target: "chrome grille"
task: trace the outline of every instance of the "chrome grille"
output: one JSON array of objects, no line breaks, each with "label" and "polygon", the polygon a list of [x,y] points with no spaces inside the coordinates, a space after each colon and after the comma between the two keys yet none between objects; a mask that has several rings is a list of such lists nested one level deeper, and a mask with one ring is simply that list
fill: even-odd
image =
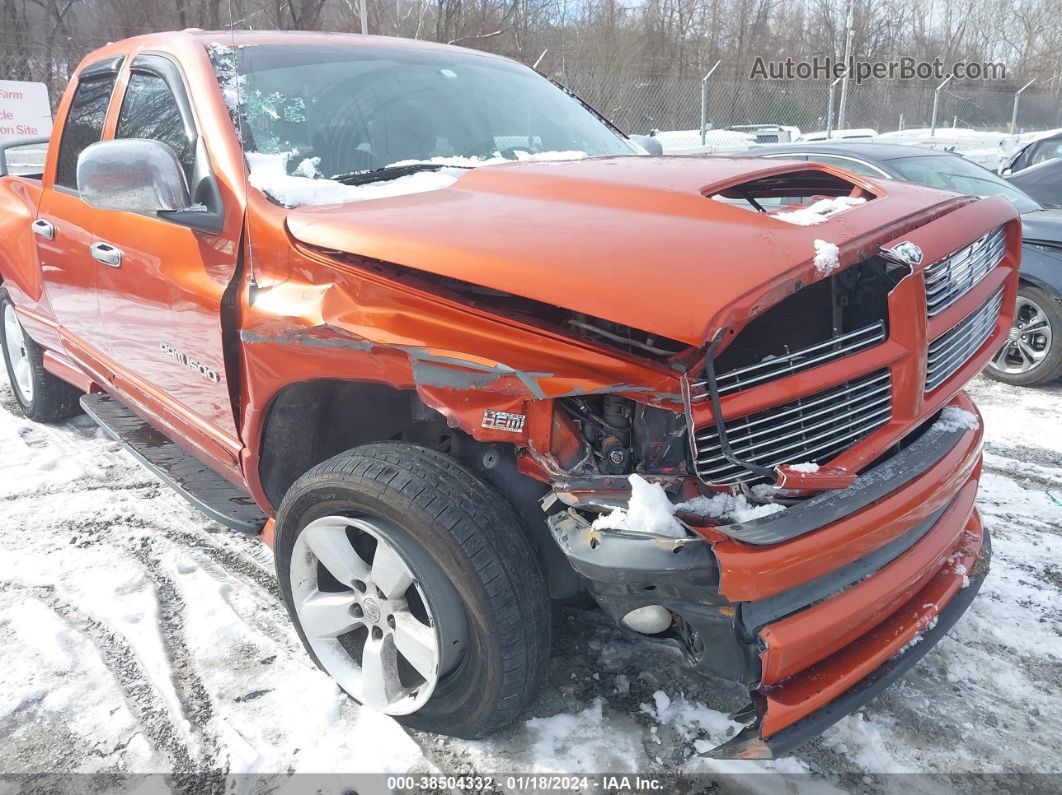
[{"label": "chrome grille", "polygon": [[[891,376],[888,370],[882,370],[822,392],[748,416],[725,421],[725,426],[732,451],[740,458],[771,469],[783,464],[809,462],[822,463],[829,461],[887,422],[892,414]],[[704,482],[716,485],[732,484],[756,479],[756,475],[729,462],[722,454],[718,435],[714,426],[698,429],[696,436],[696,472]]]},{"label": "chrome grille", "polygon": [[925,274],[927,312],[930,317],[940,313],[984,278],[1002,258],[1005,250],[1005,229],[1000,226],[960,250],[927,268]]},{"label": "chrome grille", "polygon": [[[816,367],[884,342],[886,335],[884,319],[873,324],[817,344],[770,358],[764,361],[725,372],[715,377],[720,395],[738,391],[761,383]],[[690,400],[695,403],[708,399],[707,382],[702,379],[690,383]]]},{"label": "chrome grille", "polygon": [[925,393],[935,389],[957,371],[985,342],[993,330],[1001,308],[1003,288],[1000,288],[988,302],[972,313],[943,335],[929,344]]}]

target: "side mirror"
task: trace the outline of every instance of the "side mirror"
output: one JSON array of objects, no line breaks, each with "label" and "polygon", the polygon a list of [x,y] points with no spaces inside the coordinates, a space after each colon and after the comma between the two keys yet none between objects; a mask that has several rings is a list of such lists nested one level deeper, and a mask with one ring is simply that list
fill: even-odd
[{"label": "side mirror", "polygon": [[77,171],[77,186],[82,199],[92,206],[102,209],[143,213],[154,213],[186,210],[191,204],[189,189],[183,170],[171,147],[162,142],[144,139],[117,139],[94,143],[84,149],[78,158]]}]

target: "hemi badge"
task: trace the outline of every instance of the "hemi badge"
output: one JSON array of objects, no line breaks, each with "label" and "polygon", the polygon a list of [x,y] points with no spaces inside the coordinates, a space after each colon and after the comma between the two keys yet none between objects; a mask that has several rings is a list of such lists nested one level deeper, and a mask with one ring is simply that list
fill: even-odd
[{"label": "hemi badge", "polygon": [[522,414],[512,413],[488,409],[483,413],[482,427],[488,429],[517,433],[521,433],[525,427],[526,416]]}]

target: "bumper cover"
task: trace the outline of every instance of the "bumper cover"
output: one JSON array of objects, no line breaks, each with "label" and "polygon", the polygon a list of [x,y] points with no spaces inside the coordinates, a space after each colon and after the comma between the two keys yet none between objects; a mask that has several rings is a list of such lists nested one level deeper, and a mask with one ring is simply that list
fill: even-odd
[{"label": "bumper cover", "polygon": [[[553,534],[595,599],[617,621],[633,609],[653,604],[665,606],[676,617],[667,631],[646,639],[680,648],[698,671],[741,682],[751,690],[752,706],[741,713],[749,727],[711,755],[767,758],[791,751],[868,700],[922,657],[968,606],[988,569],[988,541],[973,505],[980,469],[980,430],[931,428],[901,452],[865,473],[848,489],[815,498],[777,515],[786,540],[763,544],[764,522],[756,526],[757,542],[735,540],[736,525],[712,538],[673,539],[595,531],[574,511],[550,518]],[[961,408],[976,410],[964,395],[955,400]]]}]

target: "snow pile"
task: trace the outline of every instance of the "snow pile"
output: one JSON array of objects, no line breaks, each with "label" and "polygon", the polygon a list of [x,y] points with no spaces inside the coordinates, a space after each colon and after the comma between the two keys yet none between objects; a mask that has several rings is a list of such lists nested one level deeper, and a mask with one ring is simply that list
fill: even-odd
[{"label": "snow pile", "polygon": [[664,155],[721,154],[745,152],[752,148],[756,141],[755,136],[742,132],[730,130],[710,130],[706,132],[705,141],[701,143],[700,129],[691,130],[659,131],[653,137],[660,142]]},{"label": "snow pile", "polygon": [[729,739],[742,729],[742,725],[729,719],[725,713],[709,708],[703,704],[690,701],[681,694],[672,699],[662,690],[658,690],[653,694],[654,704],[641,704],[639,709],[660,724],[671,726],[682,740],[691,743],[696,753],[704,753]]},{"label": "snow pile", "polygon": [[968,411],[955,406],[947,406],[942,411],[940,416],[934,425],[937,430],[949,432],[959,430],[977,430],[980,426],[977,416]]},{"label": "snow pile", "polygon": [[1003,162],[1017,147],[1019,136],[997,131],[984,131],[965,128],[939,127],[934,131],[929,128],[910,128],[905,130],[882,133],[879,138],[886,142],[930,148],[958,154],[991,170],[998,170]]},{"label": "snow pile", "polygon": [[499,156],[487,158],[456,156],[436,156],[420,160],[406,160],[393,163],[388,167],[399,167],[427,163],[466,169],[492,165],[509,164],[515,162],[558,163],[569,162],[585,159],[589,156],[584,152],[576,150],[564,150],[530,153],[514,148],[513,153],[515,160]]},{"label": "snow pile", "polygon": [[516,161],[498,156],[484,159],[461,157],[434,157],[424,161],[402,161],[390,165],[399,167],[423,162],[441,165],[438,170],[423,171],[396,178],[355,185],[351,185],[318,176],[319,158],[308,158],[301,160],[292,173],[288,173],[289,152],[271,154],[248,152],[247,157],[250,169],[249,181],[251,185],[287,207],[357,202],[438,190],[450,187],[469,168],[518,162],[533,162],[537,163],[564,162],[586,158],[586,153],[573,151],[546,152],[530,154],[517,151]]},{"label": "snow pile", "polygon": [[826,276],[839,266],[839,249],[837,245],[820,239],[815,239],[813,242],[815,253],[813,262],[818,276]]},{"label": "snow pile", "polygon": [[790,469],[796,472],[811,474],[819,471],[820,467],[817,463],[811,462],[803,462],[805,463],[800,463],[789,465]]},{"label": "snow pile", "polygon": [[627,509],[615,508],[608,514],[595,520],[592,527],[598,530],[617,530],[677,538],[685,537],[686,532],[681,523],[673,517],[676,512],[683,512],[699,516],[720,519],[734,524],[761,518],[784,510],[785,506],[775,503],[759,505],[752,503],[742,494],[720,493],[710,497],[700,496],[679,504],[672,504],[662,486],[650,483],[637,474],[630,474],[629,479],[631,487],[631,496]]},{"label": "snow pile", "polygon": [[758,505],[749,502],[743,494],[720,493],[710,497],[700,496],[675,506],[675,511],[683,511],[700,516],[721,519],[735,524],[765,517],[785,510],[785,506],[777,503],[769,503]]},{"label": "snow pile", "polygon": [[822,199],[807,206],[795,210],[775,212],[770,214],[775,219],[800,226],[809,226],[823,223],[829,218],[851,208],[865,203],[866,199],[859,197],[842,196],[838,197]]},{"label": "snow pile", "polygon": [[670,501],[662,486],[650,483],[637,474],[631,474],[628,479],[631,487],[631,495],[627,509],[614,508],[611,513],[594,520],[593,529],[628,531],[677,538],[683,538],[686,534],[685,528],[673,517],[676,508]]},{"label": "snow pile", "polygon": [[303,175],[309,170],[306,159],[296,167],[300,174],[292,175],[287,172],[288,153],[275,154],[247,153],[250,170],[249,182],[254,187],[288,207],[354,202],[385,198],[446,188],[453,184],[463,172],[459,169],[443,168],[438,171],[423,171],[394,179],[359,185],[346,185],[336,180],[311,178]]}]

